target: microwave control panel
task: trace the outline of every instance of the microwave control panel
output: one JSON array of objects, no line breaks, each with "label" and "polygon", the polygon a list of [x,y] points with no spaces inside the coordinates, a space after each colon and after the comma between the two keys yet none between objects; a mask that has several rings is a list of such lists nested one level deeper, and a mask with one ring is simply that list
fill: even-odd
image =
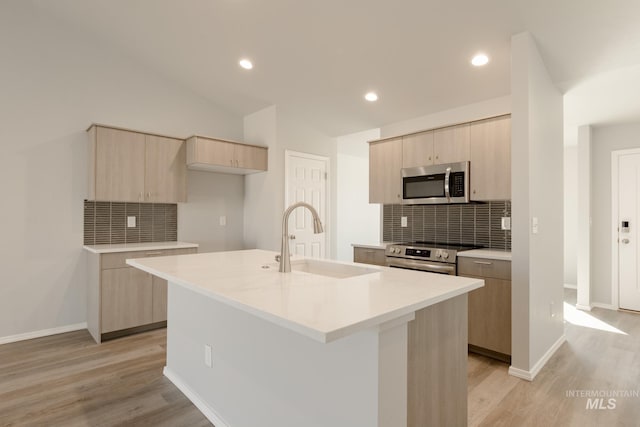
[{"label": "microwave control panel", "polygon": [[452,172],[450,175],[450,197],[464,197],[465,191],[465,172]]}]

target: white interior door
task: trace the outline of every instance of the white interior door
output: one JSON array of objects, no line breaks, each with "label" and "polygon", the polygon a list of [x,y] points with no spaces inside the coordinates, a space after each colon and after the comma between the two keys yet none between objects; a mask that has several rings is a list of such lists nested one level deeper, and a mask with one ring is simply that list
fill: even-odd
[{"label": "white interior door", "polygon": [[628,154],[619,157],[618,180],[618,251],[619,287],[619,307],[626,309],[640,311],[640,278],[638,274],[638,266],[640,262],[638,248],[640,201],[639,193],[640,189],[640,154]]},{"label": "white interior door", "polygon": [[312,216],[309,210],[305,208],[297,208],[291,215],[289,219],[289,241],[291,253],[308,257],[323,258],[327,257],[326,249],[327,245],[327,184],[328,158],[302,153],[286,151],[286,158],[287,170],[285,208],[293,203],[301,201],[311,204],[317,211],[324,227],[324,233],[314,234]]}]

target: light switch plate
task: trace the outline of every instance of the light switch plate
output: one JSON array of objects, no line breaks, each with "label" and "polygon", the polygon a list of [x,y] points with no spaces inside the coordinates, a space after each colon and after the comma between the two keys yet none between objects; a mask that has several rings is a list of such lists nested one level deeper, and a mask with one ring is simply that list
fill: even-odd
[{"label": "light switch plate", "polygon": [[222,226],[226,226],[226,222],[227,222],[226,216],[220,216],[219,219],[219,225]]},{"label": "light switch plate", "polygon": [[135,228],[136,226],[136,216],[127,216],[127,227],[130,228]]},{"label": "light switch plate", "polygon": [[536,217],[532,217],[531,224],[531,228],[532,234],[538,234],[539,230],[538,225],[538,218]]},{"label": "light switch plate", "polygon": [[402,216],[401,219],[401,227],[407,227],[408,225],[407,221],[407,217],[406,216]]}]

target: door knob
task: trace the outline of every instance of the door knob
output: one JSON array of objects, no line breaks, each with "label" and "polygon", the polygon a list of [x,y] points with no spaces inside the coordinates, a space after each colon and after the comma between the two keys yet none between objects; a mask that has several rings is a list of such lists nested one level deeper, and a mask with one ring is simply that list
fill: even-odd
[{"label": "door knob", "polygon": [[290,240],[295,240],[296,238],[297,237],[293,234],[292,233],[289,237]]},{"label": "door knob", "polygon": [[628,244],[630,242],[628,238],[627,240],[626,237],[624,240],[623,238],[621,242],[624,244]]}]

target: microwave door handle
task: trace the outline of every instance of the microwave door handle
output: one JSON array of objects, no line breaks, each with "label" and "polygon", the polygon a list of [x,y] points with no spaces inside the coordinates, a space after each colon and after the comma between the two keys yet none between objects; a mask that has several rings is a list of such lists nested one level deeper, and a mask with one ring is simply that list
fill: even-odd
[{"label": "microwave door handle", "polygon": [[445,195],[447,199],[447,201],[450,201],[450,185],[449,187],[450,177],[451,167],[447,167],[445,175],[445,179],[444,184]]}]

